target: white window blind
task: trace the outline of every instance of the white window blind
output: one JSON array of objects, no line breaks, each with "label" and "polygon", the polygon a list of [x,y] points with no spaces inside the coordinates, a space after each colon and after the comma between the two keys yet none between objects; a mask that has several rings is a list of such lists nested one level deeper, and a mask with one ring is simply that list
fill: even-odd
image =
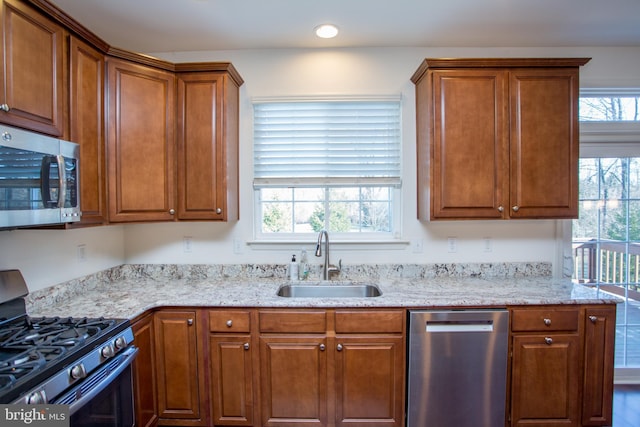
[{"label": "white window blind", "polygon": [[314,186],[377,185],[400,186],[400,100],[385,101],[316,101],[256,102],[254,106],[254,188],[289,186],[296,187]]}]

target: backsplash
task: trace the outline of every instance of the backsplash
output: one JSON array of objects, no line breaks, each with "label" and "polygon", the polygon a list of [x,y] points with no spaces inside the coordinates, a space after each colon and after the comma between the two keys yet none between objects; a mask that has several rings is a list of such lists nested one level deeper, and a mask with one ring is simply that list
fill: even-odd
[{"label": "backsplash", "polygon": [[[147,279],[176,279],[203,280],[211,278],[237,280],[256,280],[263,279],[288,281],[288,266],[280,264],[125,264],[32,292],[26,298],[27,304],[42,306],[58,303],[75,295],[83,293],[105,284],[124,280]],[[341,273],[332,278],[336,280],[351,280],[355,281],[389,279],[423,279],[449,277],[462,278],[468,277],[490,279],[500,279],[534,277],[550,277],[552,273],[552,263],[530,262],[516,262],[518,263],[420,264],[399,264],[343,265]],[[322,265],[311,264],[309,268],[309,280],[318,280],[321,276]]]}]

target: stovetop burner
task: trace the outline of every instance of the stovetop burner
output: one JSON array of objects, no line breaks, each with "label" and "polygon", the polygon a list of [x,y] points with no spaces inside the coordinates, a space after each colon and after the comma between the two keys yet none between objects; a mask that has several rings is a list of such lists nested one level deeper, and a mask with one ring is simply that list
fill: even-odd
[{"label": "stovetop burner", "polygon": [[134,338],[128,320],[78,317],[31,317],[27,314],[25,298],[28,294],[28,289],[20,270],[0,270],[0,403],[12,403],[28,392],[43,386],[47,387],[47,399],[53,399],[70,385],[69,368],[80,361],[87,370],[95,369],[133,342]]},{"label": "stovetop burner", "polygon": [[17,348],[50,345],[72,347],[83,344],[87,340],[112,326],[115,321],[102,318],[94,319],[83,318],[79,319],[54,317],[27,318],[22,321],[0,328],[0,348]]},{"label": "stovetop burner", "polygon": [[115,319],[92,318],[52,317],[34,317],[24,316],[17,319],[0,324],[0,396],[6,391],[11,390],[16,384],[28,381],[48,370],[59,369],[62,363],[72,355],[78,357],[101,341],[115,329],[120,329],[119,325],[123,322]]}]

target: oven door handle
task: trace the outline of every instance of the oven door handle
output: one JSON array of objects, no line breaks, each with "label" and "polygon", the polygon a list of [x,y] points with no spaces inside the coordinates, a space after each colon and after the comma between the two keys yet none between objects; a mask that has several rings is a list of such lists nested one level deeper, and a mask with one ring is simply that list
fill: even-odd
[{"label": "oven door handle", "polygon": [[[131,346],[118,355],[105,366],[89,376],[76,387],[58,399],[50,403],[61,404],[69,404],[69,415],[72,415],[83,407],[82,406],[100,393],[118,376],[131,364],[137,355],[138,351],[137,347]],[[90,387],[88,390],[82,390],[88,383]],[[113,367],[114,363],[118,366]],[[109,369],[111,370],[104,376]]]}]

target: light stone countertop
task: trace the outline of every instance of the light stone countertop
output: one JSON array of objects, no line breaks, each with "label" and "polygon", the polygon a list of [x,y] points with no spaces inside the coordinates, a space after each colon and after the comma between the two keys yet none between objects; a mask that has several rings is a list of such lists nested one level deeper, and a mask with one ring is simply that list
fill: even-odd
[{"label": "light stone countertop", "polygon": [[[179,307],[332,307],[401,307],[405,308],[502,307],[510,305],[563,304],[596,304],[617,301],[611,296],[586,286],[574,284],[569,280],[557,280],[546,276],[496,277],[471,277],[460,275],[451,277],[425,274],[414,275],[419,277],[376,277],[367,282],[377,285],[383,293],[380,297],[358,298],[286,298],[275,295],[280,286],[287,284],[308,284],[321,283],[316,281],[291,282],[275,274],[270,277],[228,277],[224,274],[176,274],[161,274],[125,274],[109,272],[87,280],[68,283],[29,295],[26,308],[31,316],[54,316],[125,318],[132,319],[150,309],[166,306]],[[332,283],[338,287],[346,283],[339,280]],[[366,283],[361,279],[352,283]]]}]

